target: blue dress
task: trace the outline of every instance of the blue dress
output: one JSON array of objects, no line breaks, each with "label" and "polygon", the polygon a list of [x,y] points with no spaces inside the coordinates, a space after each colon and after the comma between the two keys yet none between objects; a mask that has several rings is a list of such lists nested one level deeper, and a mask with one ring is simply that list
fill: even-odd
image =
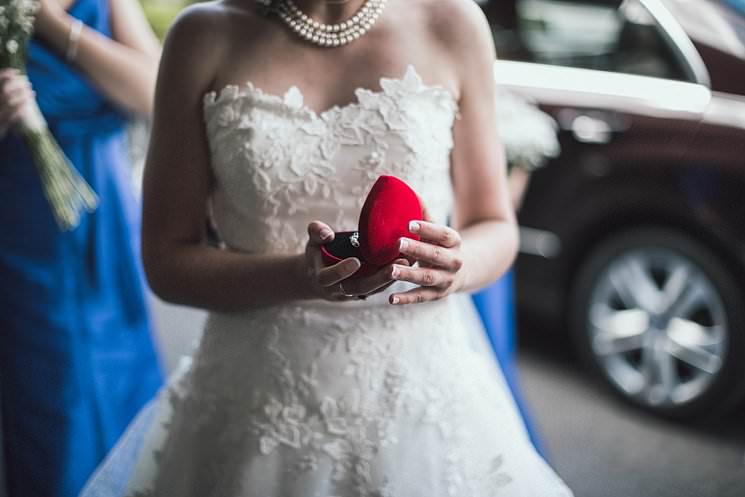
[{"label": "blue dress", "polygon": [[[73,164],[101,198],[97,212],[86,216],[75,230],[63,233],[57,228],[28,151],[21,140],[13,134],[0,141],[0,388],[5,470],[10,497],[74,497],[142,405],[154,395],[161,383],[161,374],[152,342],[139,255],[139,214],[128,177],[125,117],[63,60],[35,40],[30,47],[28,72],[49,127]],[[108,0],[77,0],[69,12],[92,28],[110,36]]]},{"label": "blue dress", "polygon": [[546,456],[531,418],[520,393],[515,362],[516,344],[515,309],[513,282],[513,270],[510,270],[493,284],[472,295],[473,300],[483,323],[485,330],[522,417],[534,446],[541,455]]}]

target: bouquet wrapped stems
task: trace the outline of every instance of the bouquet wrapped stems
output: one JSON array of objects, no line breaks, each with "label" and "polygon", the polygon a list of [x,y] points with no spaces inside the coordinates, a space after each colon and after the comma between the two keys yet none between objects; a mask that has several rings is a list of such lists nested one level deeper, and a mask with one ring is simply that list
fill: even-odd
[{"label": "bouquet wrapped stems", "polygon": [[35,101],[33,101],[24,114],[20,127],[21,134],[29,149],[41,181],[44,193],[49,203],[56,221],[61,230],[65,231],[73,229],[79,224],[81,213],[94,211],[98,204],[98,197],[69,161],[52,135]]}]

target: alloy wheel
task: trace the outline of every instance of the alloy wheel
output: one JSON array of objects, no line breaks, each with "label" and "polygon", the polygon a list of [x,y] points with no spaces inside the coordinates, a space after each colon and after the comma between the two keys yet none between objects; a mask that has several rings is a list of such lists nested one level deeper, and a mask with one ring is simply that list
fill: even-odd
[{"label": "alloy wheel", "polygon": [[727,317],[722,299],[712,281],[693,261],[671,249],[656,247],[638,247],[620,253],[608,263],[598,275],[589,295],[586,322],[591,351],[596,361],[611,382],[620,392],[641,404],[657,408],[674,408],[698,398],[706,391],[720,371],[727,351],[729,331]]}]

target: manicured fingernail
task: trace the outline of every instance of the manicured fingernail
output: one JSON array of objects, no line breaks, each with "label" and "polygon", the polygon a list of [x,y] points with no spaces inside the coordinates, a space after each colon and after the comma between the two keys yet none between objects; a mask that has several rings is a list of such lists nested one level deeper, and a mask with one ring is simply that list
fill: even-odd
[{"label": "manicured fingernail", "polygon": [[395,304],[394,305],[399,303],[399,297],[397,296],[391,296],[390,301],[391,304]]},{"label": "manicured fingernail", "polygon": [[408,245],[408,242],[406,238],[401,238],[399,243],[399,247],[400,251],[402,251],[406,249]]},{"label": "manicured fingernail", "polygon": [[397,279],[400,273],[400,269],[398,267],[394,266],[392,268],[391,274],[391,278],[393,279]]},{"label": "manicured fingernail", "polygon": [[347,265],[351,270],[351,268],[355,268],[355,269],[361,266],[359,259],[355,258],[352,258],[348,259]]},{"label": "manicured fingernail", "polygon": [[320,235],[321,239],[325,241],[330,239],[333,235],[333,232],[327,229],[323,229],[320,231]]},{"label": "manicured fingernail", "polygon": [[418,222],[414,221],[410,221],[409,224],[409,231],[413,233],[417,233],[420,229],[420,225]]}]

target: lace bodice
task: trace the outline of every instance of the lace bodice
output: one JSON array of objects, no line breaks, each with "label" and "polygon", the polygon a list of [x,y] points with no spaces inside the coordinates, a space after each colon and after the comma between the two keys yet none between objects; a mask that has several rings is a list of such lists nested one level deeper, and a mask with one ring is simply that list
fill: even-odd
[{"label": "lace bodice", "polygon": [[452,93],[442,87],[426,85],[410,65],[402,78],[381,78],[379,91],[356,89],[356,101],[318,113],[307,107],[298,88],[293,86],[281,97],[264,92],[250,83],[240,86],[230,85],[217,92],[210,92],[204,96],[204,114],[216,184],[211,200],[214,220],[224,241],[231,249],[254,253],[298,253],[304,249],[307,223],[315,219],[326,222],[338,231],[356,229],[360,210],[368,190],[380,174],[391,174],[403,179],[418,193],[435,221],[445,222],[453,202],[450,178],[450,152],[453,146],[452,127],[458,105]]}]

